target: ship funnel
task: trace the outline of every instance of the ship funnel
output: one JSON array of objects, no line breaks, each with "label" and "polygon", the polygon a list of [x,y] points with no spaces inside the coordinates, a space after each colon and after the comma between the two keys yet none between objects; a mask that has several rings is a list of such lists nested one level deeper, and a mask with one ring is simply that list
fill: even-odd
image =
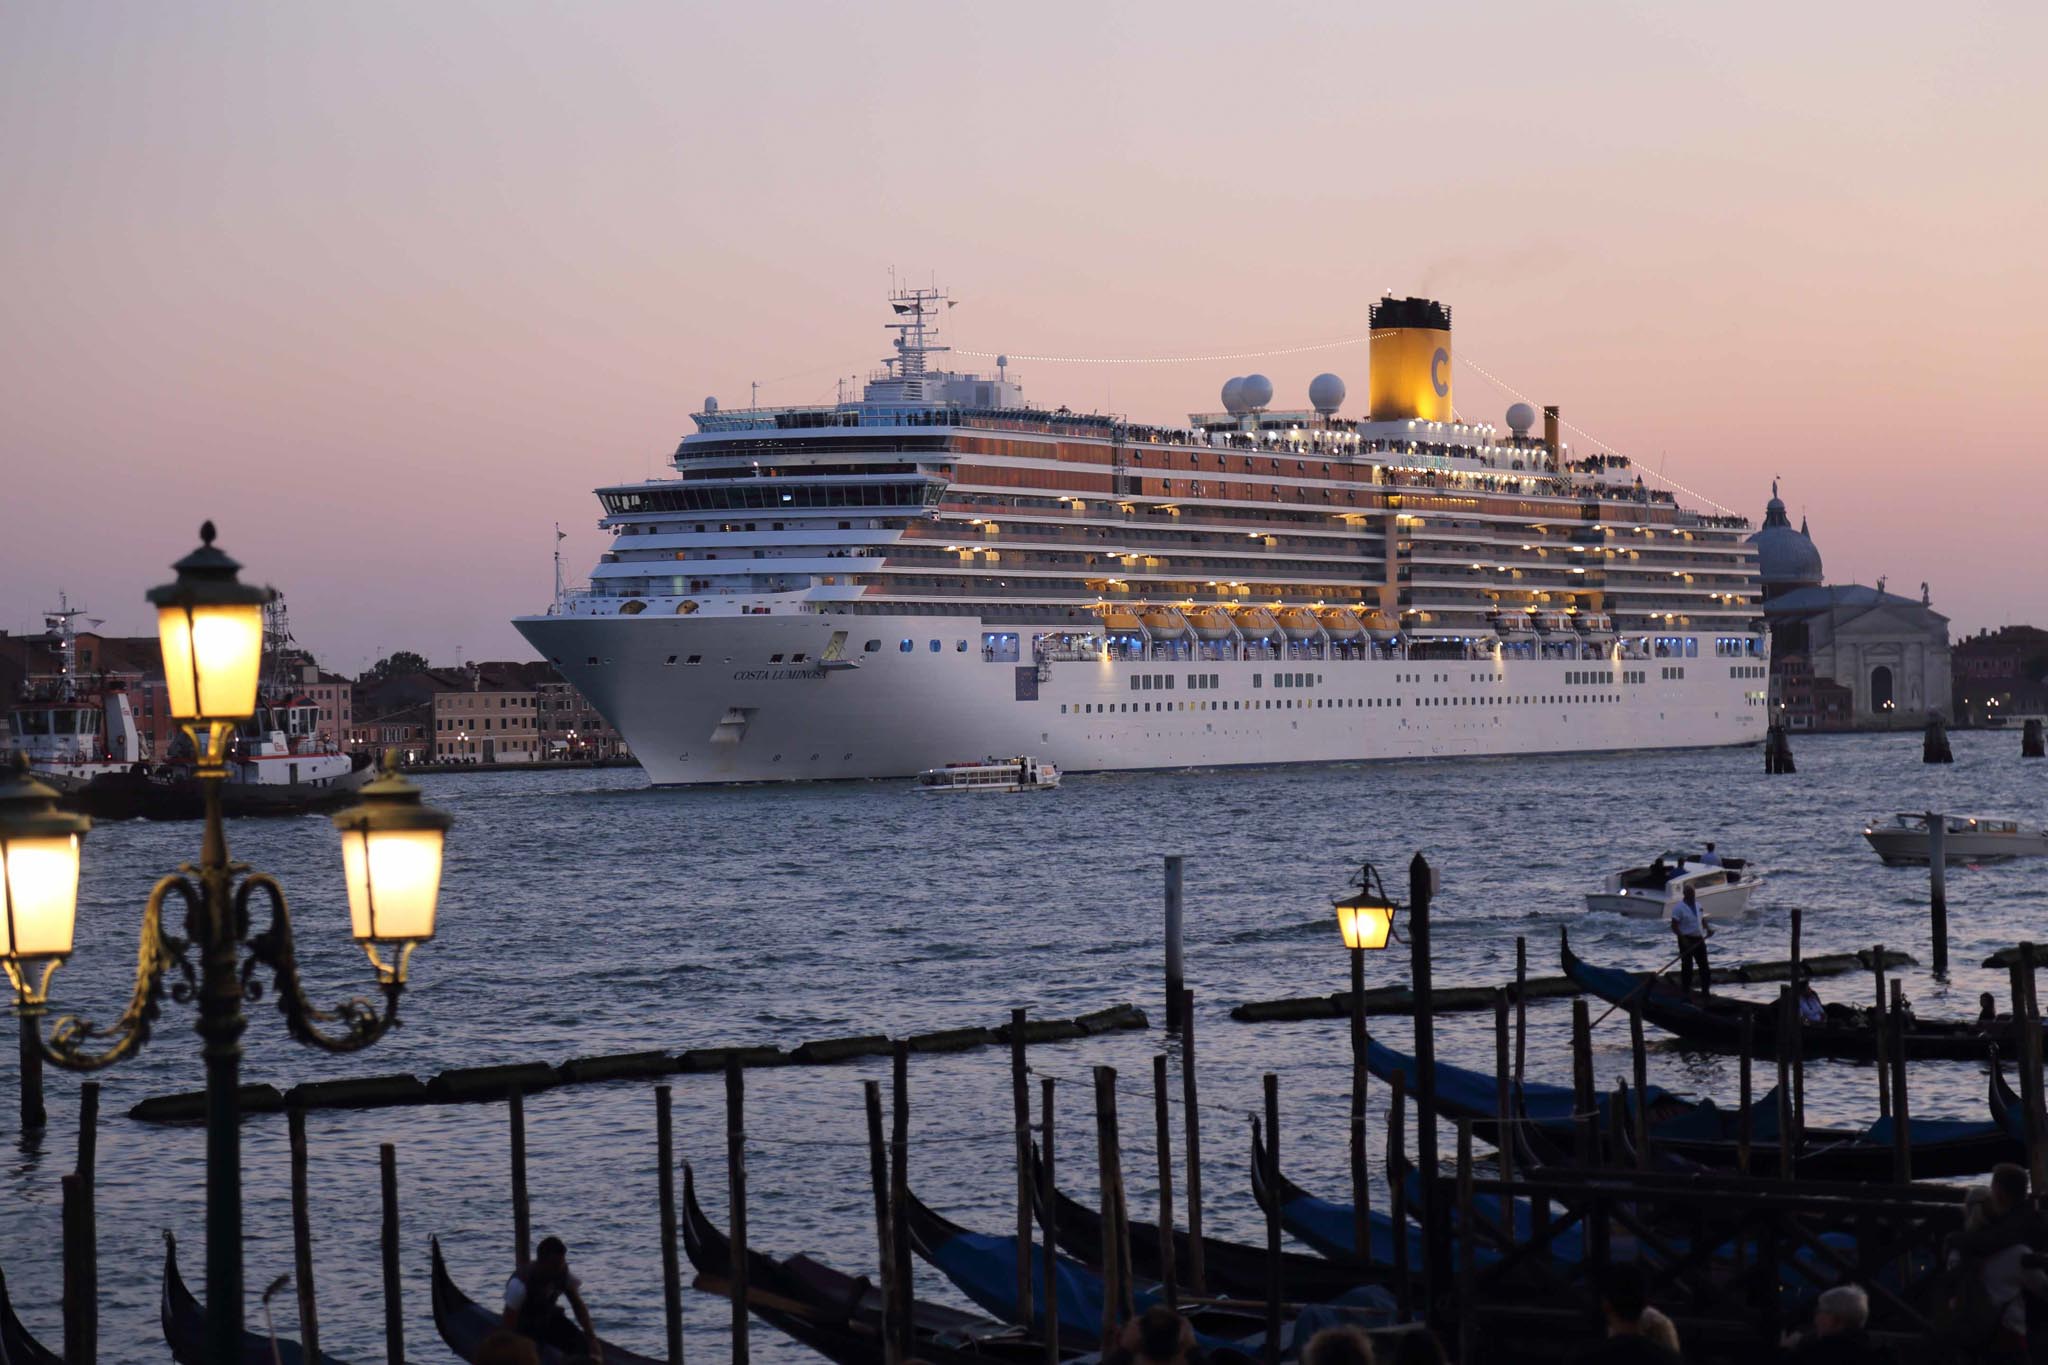
[{"label": "ship funnel", "polygon": [[1397,299],[1390,295],[1373,304],[1370,310],[1370,369],[1368,391],[1370,420],[1383,421],[1407,419],[1452,422],[1451,310],[1434,300],[1412,297]]},{"label": "ship funnel", "polygon": [[1544,434],[1543,443],[1553,467],[1557,467],[1560,457],[1560,424],[1559,407],[1555,405],[1546,405],[1543,409]]}]

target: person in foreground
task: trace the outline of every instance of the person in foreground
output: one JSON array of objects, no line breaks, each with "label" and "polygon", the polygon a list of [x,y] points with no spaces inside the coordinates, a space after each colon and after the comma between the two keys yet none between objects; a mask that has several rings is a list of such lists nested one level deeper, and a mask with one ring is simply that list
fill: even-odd
[{"label": "person in foreground", "polygon": [[1102,1355],[1103,1365],[1195,1365],[1204,1358],[1197,1348],[1191,1325],[1173,1309],[1156,1304],[1124,1324],[1115,1346]]},{"label": "person in foreground", "polygon": [[1370,1337],[1359,1328],[1348,1326],[1325,1328],[1310,1339],[1301,1355],[1302,1365],[1376,1365],[1374,1349]]},{"label": "person in foreground", "polygon": [[569,1271],[565,1244],[558,1237],[548,1236],[539,1243],[533,1260],[512,1274],[505,1287],[504,1325],[536,1341],[543,1341],[566,1326],[559,1301],[566,1297],[584,1338],[584,1351],[592,1362],[602,1364],[602,1351],[587,1306],[580,1294],[580,1280]]},{"label": "person in foreground", "polygon": [[2027,1203],[2029,1174],[2016,1164],[2002,1163],[1993,1168],[1986,1200],[1971,1192],[1976,1207],[1966,1216],[1965,1230],[1953,1236],[1948,1244],[1952,1260],[1964,1279],[1957,1306],[1957,1326],[1981,1359],[1995,1361],[2028,1359],[2027,1296],[2044,1286],[2042,1274],[2026,1265],[2029,1259],[2048,1248],[2048,1222]]},{"label": "person in foreground", "polygon": [[1872,1342],[1866,1329],[1869,1313],[1869,1297],[1863,1288],[1854,1284],[1837,1286],[1822,1293],[1815,1304],[1812,1330],[1790,1338],[1788,1359],[1802,1365],[1893,1365],[1897,1357],[1890,1349]]},{"label": "person in foreground", "polygon": [[1602,1279],[1601,1307],[1606,1321],[1606,1337],[1599,1343],[1580,1352],[1576,1359],[1584,1365],[1676,1365],[1681,1356],[1645,1335],[1641,1319],[1648,1304],[1647,1279],[1639,1264],[1626,1263],[1613,1266]]},{"label": "person in foreground", "polygon": [[540,1365],[540,1356],[534,1342],[505,1327],[494,1330],[480,1342],[472,1359],[472,1365]]}]

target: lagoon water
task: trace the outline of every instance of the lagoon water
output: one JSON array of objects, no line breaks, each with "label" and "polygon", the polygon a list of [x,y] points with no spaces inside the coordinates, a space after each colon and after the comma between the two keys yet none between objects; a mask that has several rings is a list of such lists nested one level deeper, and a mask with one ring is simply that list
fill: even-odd
[{"label": "lagoon water", "polygon": [[[1133,1217],[1155,1208],[1149,1058],[1160,1048],[1161,855],[1186,855],[1188,983],[1197,991],[1207,1229],[1247,1241],[1264,1235],[1247,1183],[1248,1124],[1265,1070],[1280,1073],[1285,1167],[1303,1185],[1343,1197],[1349,1065],[1343,1020],[1246,1026],[1227,1017],[1241,1001],[1342,989],[1348,971],[1327,905],[1364,856],[1386,863],[1391,887],[1417,848],[1443,869],[1433,922],[1439,984],[1497,984],[1512,975],[1516,935],[1528,936],[1532,973],[1553,974],[1558,927],[1592,960],[1652,967],[1671,955],[1661,926],[1583,915],[1583,893],[1612,868],[1708,838],[1766,870],[1758,914],[1715,939],[1716,962],[1785,957],[1789,906],[1804,907],[1808,954],[1886,943],[1927,959],[1926,871],[1883,868],[1858,834],[1865,816],[1906,808],[2048,819],[2048,763],[2021,761],[2017,734],[1957,734],[1954,766],[1923,766],[1916,735],[1795,738],[1799,774],[1766,779],[1758,750],[1076,776],[1053,795],[932,797],[905,782],[699,791],[650,791],[638,770],[424,777],[429,799],[455,813],[438,939],[417,954],[402,1027],[367,1053],[335,1059],[291,1043],[268,998],[251,1007],[244,1079],[276,1083],[632,1051],[999,1024],[1014,1005],[1051,1017],[1133,1000],[1153,1014],[1154,1029],[1032,1049],[1033,1069],[1060,1079],[1063,1184],[1093,1198],[1090,1066],[1118,1067]],[[512,1266],[505,1108],[485,1104],[310,1114],[311,1180],[322,1347],[345,1361],[382,1359],[377,1144],[398,1146],[408,1352],[416,1360],[450,1359],[429,1318],[428,1242],[439,1234],[458,1283],[490,1302]],[[526,1102],[535,1233],[565,1237],[604,1336],[658,1355],[662,1317],[651,1082],[548,1090]],[[164,1228],[178,1233],[187,1280],[203,1280],[203,1133],[126,1119],[136,1099],[202,1084],[191,1007],[169,1002],[145,1053],[103,1074],[98,1191],[102,1359],[167,1359],[155,1318]],[[754,1245],[871,1272],[874,1244],[860,1082],[887,1073],[878,1060],[748,1073],[750,1217]],[[961,1222],[998,1232],[1012,1225],[1013,1178],[1006,1049],[913,1059],[911,1172],[919,1195]],[[78,954],[56,977],[56,1010],[111,1020],[127,997],[140,906],[154,877],[197,852],[196,825],[101,825],[88,838]],[[14,1132],[16,1059],[0,1048],[0,1131],[7,1133],[0,1259],[19,1314],[47,1344],[60,1342],[59,1178],[74,1162],[77,1078],[50,1073],[51,1128],[38,1140]],[[233,825],[234,855],[281,877],[293,900],[303,966],[325,1002],[365,989],[370,971],[346,939],[336,838],[324,818]],[[2004,974],[1977,966],[1994,948],[2048,935],[2039,862],[1951,871],[1952,981],[1910,968],[1906,989],[1922,1014],[1973,1014],[1979,989],[2004,990]],[[292,1265],[284,1116],[254,1115],[244,1125],[249,1322],[261,1328],[255,1292]],[[715,1220],[725,1221],[722,1080],[674,1076],[679,1143]],[[1807,1068],[1809,1110],[1819,1122],[1868,1122],[1877,1104],[1870,1068],[1821,1062]],[[1914,1114],[1983,1115],[1980,1066],[1916,1065]],[[1731,1103],[1737,1088],[1733,1060],[1656,1050],[1652,1080]],[[1568,1003],[1531,1005],[1531,1076],[1568,1081]],[[691,1292],[684,1309],[691,1358],[726,1358],[726,1304]],[[1490,1067],[1491,1014],[1441,1018],[1439,1056]],[[1627,1072],[1627,1032],[1619,1014],[1595,1035],[1601,1084]],[[802,1361],[809,1353],[756,1323],[757,1359]],[[1404,953],[1372,960],[1370,985],[1406,981]],[[1864,1001],[1870,981],[1821,981],[1824,996]],[[919,1295],[964,1302],[920,1263]],[[1374,1032],[1406,1050],[1408,1021],[1388,1019]],[[280,1331],[296,1332],[290,1291],[276,1301]],[[1383,1134],[1386,1088],[1374,1086],[1372,1117]]]}]

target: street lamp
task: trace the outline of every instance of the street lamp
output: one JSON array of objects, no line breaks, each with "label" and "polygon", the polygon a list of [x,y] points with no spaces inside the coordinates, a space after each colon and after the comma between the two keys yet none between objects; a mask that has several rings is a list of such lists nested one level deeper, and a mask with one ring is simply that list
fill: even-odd
[{"label": "street lamp", "polygon": [[1350,1139],[1354,1247],[1362,1265],[1370,1262],[1369,1182],[1366,1155],[1367,1028],[1364,1001],[1364,965],[1366,952],[1383,950],[1391,936],[1395,906],[1387,896],[1376,869],[1367,861],[1358,873],[1356,893],[1334,902],[1340,933],[1350,956],[1351,976],[1349,1008],[1352,1067]]},{"label": "street lamp", "polygon": [[[177,969],[170,995],[181,1003],[197,998],[206,1070],[207,1182],[206,1360],[240,1360],[243,1308],[238,1084],[244,997],[260,999],[265,988],[254,972],[266,966],[289,1033],[302,1043],[340,1054],[368,1047],[396,1025],[411,950],[433,935],[443,838],[451,817],[427,807],[385,756],[383,774],[364,788],[361,804],[334,817],[341,836],[352,934],[365,948],[376,971],[383,1008],[359,997],[325,1010],[308,999],[298,968],[289,907],[277,879],[228,858],[221,803],[227,739],[255,710],[262,649],[262,608],[275,594],[237,581],[238,564],[213,546],[214,527],[202,527],[203,545],[177,564],[177,580],[153,590],[173,716],[194,742],[204,799],[205,825],[200,860],[158,880],[145,903],[137,972],[131,998],[119,1021],[105,1028],[73,1016],[57,1019],[46,1042],[39,1036],[51,975],[72,950],[80,843],[90,821],[58,812],[53,791],[29,778],[20,760],[12,780],[0,784],[0,855],[6,875],[4,962],[24,1028],[24,1056],[82,1072],[107,1068],[145,1045],[160,1010],[165,974]],[[182,938],[163,925],[163,903],[173,895],[185,905]],[[260,894],[272,911],[267,929],[251,935],[249,902]]]}]

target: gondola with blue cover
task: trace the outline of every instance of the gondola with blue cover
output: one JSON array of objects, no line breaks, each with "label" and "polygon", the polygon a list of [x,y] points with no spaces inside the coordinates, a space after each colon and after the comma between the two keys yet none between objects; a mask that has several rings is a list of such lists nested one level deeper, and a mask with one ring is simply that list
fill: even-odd
[{"label": "gondola with blue cover", "polygon": [[[166,1256],[160,1306],[163,1333],[178,1365],[209,1365],[204,1348],[204,1309],[182,1280],[177,1264],[175,1238],[165,1231]],[[246,1365],[308,1365],[308,1359],[300,1342],[244,1330],[239,1358]],[[341,1365],[323,1351],[319,1357],[319,1365]]]}]

